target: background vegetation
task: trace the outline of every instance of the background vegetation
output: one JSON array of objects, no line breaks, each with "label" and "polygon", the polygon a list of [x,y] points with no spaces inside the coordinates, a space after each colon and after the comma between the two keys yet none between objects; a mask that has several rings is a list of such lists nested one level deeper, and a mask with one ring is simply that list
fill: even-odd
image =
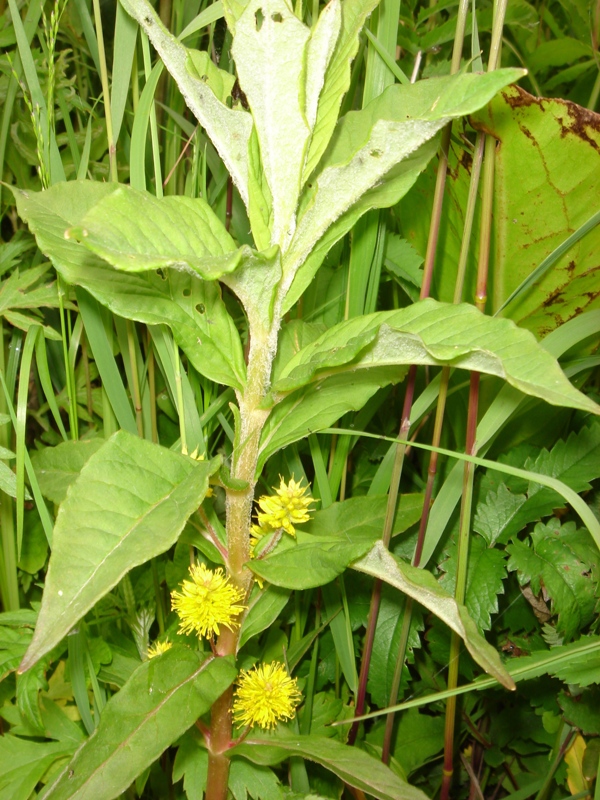
[{"label": "background vegetation", "polygon": [[[216,555],[200,534],[204,519],[193,515],[175,548],[133,571],[88,614],[85,622],[34,669],[17,677],[14,672],[31,639],[44,584],[55,511],[87,457],[119,427],[179,451],[183,431],[188,450],[232,456],[232,392],[200,375],[177,349],[167,328],[127,322],[57,276],[17,214],[8,185],[37,191],[65,179],[117,180],[154,193],[206,198],[238,243],[251,243],[246,213],[214,148],[197,125],[170,76],[160,73],[147,40],[115,2],[0,2],[0,175],[0,318],[0,520],[2,541],[0,571],[0,798],[34,798],[96,726],[106,702],[128,679],[156,637],[182,641],[168,597],[186,575],[191,544],[211,561]],[[307,480],[322,510],[346,498],[379,498],[394,487],[397,433],[414,442],[406,451],[399,490],[409,519],[390,547],[397,556],[413,559],[425,493],[434,496],[420,562],[452,593],[458,583],[477,627],[502,654],[519,690],[511,696],[491,679],[458,696],[452,797],[525,799],[600,796],[595,783],[600,755],[600,650],[597,633],[599,551],[579,518],[555,490],[523,478],[522,469],[561,480],[582,497],[591,514],[600,517],[600,424],[585,412],[553,407],[486,377],[479,386],[478,454],[505,464],[505,472],[479,467],[474,477],[469,568],[458,558],[462,464],[444,455],[432,466],[423,442],[464,453],[474,390],[465,371],[449,375],[445,417],[436,427],[435,405],[444,376],[428,367],[413,375],[414,403],[406,407],[405,384],[379,390],[358,413],[345,414],[336,430],[311,435],[270,458],[258,487],[261,495],[279,484],[279,474]],[[443,210],[436,203],[437,157],[396,207],[367,213],[336,246],[289,318],[327,327],[364,313],[408,306],[423,294],[423,264],[435,264],[430,295],[441,300],[463,299],[496,314],[514,290],[521,290],[500,313],[536,334],[576,386],[598,401],[599,260],[599,183],[600,5],[579,0],[509,1],[504,22],[500,64],[528,68],[523,81],[451,131]],[[443,783],[446,699],[453,685],[470,683],[480,672],[439,620],[413,606],[411,628],[404,595],[385,586],[371,646],[364,644],[374,580],[354,571],[318,590],[274,590],[242,653],[241,666],[286,656],[305,693],[297,730],[347,741],[351,726],[330,727],[353,716],[360,692],[361,658],[372,648],[365,712],[402,702],[390,741],[391,767],[431,797],[449,790]],[[449,73],[458,15],[455,0],[427,3],[384,0],[362,37],[343,111],[362,107],[392,83]],[[235,799],[282,797],[276,774],[298,797],[364,796],[321,767],[292,758],[281,766],[258,767],[240,759],[229,786]],[[204,781],[195,734],[190,731],[137,779],[123,797],[198,799]],[[221,69],[234,71],[221,4],[164,0],[158,10],[165,23],[190,46],[208,50]],[[488,60],[492,29],[492,4],[479,1],[467,18],[463,64]],[[473,166],[484,147],[495,151],[495,182],[479,189],[474,228],[464,233]],[[387,717],[377,716],[349,734],[359,748],[381,757]],[[488,299],[477,294],[477,263],[490,242]],[[320,10],[319,2],[297,3],[294,11],[309,25]],[[207,512],[213,526],[223,519],[223,497],[218,490]],[[228,309],[242,330],[245,322],[233,295],[224,294]],[[362,506],[383,523],[385,501]],[[407,660],[401,673],[395,669],[401,644]],[[70,442],[88,442],[87,456]],[[449,661],[460,674],[448,677]]]}]

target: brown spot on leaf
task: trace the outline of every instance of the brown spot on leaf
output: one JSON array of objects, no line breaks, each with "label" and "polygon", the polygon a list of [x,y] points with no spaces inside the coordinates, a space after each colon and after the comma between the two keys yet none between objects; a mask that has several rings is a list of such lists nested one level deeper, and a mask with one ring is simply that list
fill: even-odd
[{"label": "brown spot on leaf", "polygon": [[514,85],[509,88],[513,91],[503,92],[502,93],[508,105],[513,109],[538,105],[541,110],[545,112],[544,105],[544,98],[540,98],[530,94],[519,86]]},{"label": "brown spot on leaf", "polygon": [[568,119],[562,118],[557,118],[561,128],[561,139],[570,134],[576,135],[600,153],[600,147],[588,131],[593,132],[600,133],[600,115],[569,101],[557,101],[564,105],[567,113]]},{"label": "brown spot on leaf", "polygon": [[553,292],[543,301],[542,305],[545,309],[556,303],[564,303],[565,301],[562,295],[565,293],[559,288]]}]

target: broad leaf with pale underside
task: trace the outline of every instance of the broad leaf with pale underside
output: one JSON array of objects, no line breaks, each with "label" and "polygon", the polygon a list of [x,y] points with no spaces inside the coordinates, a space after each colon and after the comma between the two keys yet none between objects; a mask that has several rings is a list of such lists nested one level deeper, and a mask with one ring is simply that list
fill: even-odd
[{"label": "broad leaf with pale underside", "polygon": [[317,243],[333,223],[359,201],[364,194],[383,181],[393,168],[433,137],[451,119],[473,112],[489,101],[499,89],[522,76],[523,71],[508,69],[479,75],[471,74],[424,80],[416,84],[390,86],[364,109],[349,113],[339,121],[328,148],[301,200],[296,231],[287,255],[290,271],[295,272],[306,260]]},{"label": "broad leaf with pale underside", "polygon": [[306,146],[310,132],[304,113],[304,67],[306,46],[311,31],[296,17],[286,0],[250,0],[236,22],[232,51],[241,85],[250,105],[259,140],[262,163],[271,193],[273,218],[271,229],[271,244],[279,244],[284,250],[294,232],[296,209]]},{"label": "broad leaf with pale underside", "polygon": [[230,109],[218,99],[208,84],[199,77],[189,50],[166,29],[152,6],[145,0],[121,0],[122,5],[146,33],[169,71],[175,80],[188,106],[207,132],[231,175],[246,205],[248,201],[248,146],[253,124],[251,115],[241,109]]},{"label": "broad leaf with pale underside", "polygon": [[122,431],[113,435],[87,462],[68,490],[66,498],[60,507],[54,530],[53,544],[40,611],[33,640],[20,666],[20,672],[28,669],[63,638],[76,623],[131,569],[166,551],[177,539],[189,517],[201,503],[208,488],[208,479],[220,466],[219,460],[199,462]]},{"label": "broad leaf with pale underside", "polygon": [[112,311],[120,316],[149,324],[169,324],[177,342],[200,373],[217,382],[240,389],[244,386],[246,373],[241,342],[235,325],[222,300],[217,282],[205,282],[186,273],[170,270],[162,277],[154,272],[131,274],[116,271],[96,255],[73,239],[65,239],[65,231],[79,224],[87,212],[118,189],[118,185],[87,181],[74,181],[57,184],[44,192],[21,191],[13,189],[19,213],[35,235],[39,246],[68,283],[81,285]]},{"label": "broad leaf with pale underside", "polygon": [[507,688],[514,689],[514,684],[503,665],[497,652],[478,632],[477,627],[464,606],[460,605],[443,589],[429,572],[412,566],[397,559],[386,549],[382,542],[378,542],[366,556],[352,564],[353,568],[386,582],[392,585],[418,602],[434,614],[462,638],[473,659],[489,674],[494,677]]}]

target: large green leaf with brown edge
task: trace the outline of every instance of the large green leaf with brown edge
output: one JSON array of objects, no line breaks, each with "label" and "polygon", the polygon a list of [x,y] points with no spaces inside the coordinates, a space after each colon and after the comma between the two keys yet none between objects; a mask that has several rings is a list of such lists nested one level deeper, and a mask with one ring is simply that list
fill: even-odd
[{"label": "large green leaf with brown edge", "polygon": [[185,646],[174,645],[169,651],[140,665],[127,682],[107,703],[94,734],[81,746],[72,759],[41,795],[45,800],[111,800],[121,795],[144,769],[154,762],[160,755],[204,714],[233,681],[237,673],[232,658],[205,658]]},{"label": "large green leaf with brown edge", "polygon": [[[589,199],[600,196],[600,171],[597,166],[600,143],[600,115],[567,100],[534,97],[518,87],[512,86],[501,91],[488,106],[470,117],[473,124],[492,134],[499,142],[495,158],[494,219],[487,312],[493,313],[548,255],[590,218],[597,208]],[[582,312],[599,306],[600,286],[600,226],[597,226],[560,258],[544,276],[508,305],[502,314],[541,337]],[[433,294],[441,300],[452,301],[471,169],[471,156],[451,144],[447,185],[434,278]],[[404,235],[424,256],[430,219],[423,209],[430,208],[435,182],[434,164],[418,180],[409,199],[401,200],[399,212]],[[472,235],[464,299],[474,297],[478,235],[476,229]]]},{"label": "large green leaf with brown edge", "polygon": [[20,672],[27,670],[62,639],[79,620],[131,569],[166,551],[177,539],[190,515],[198,508],[208,489],[208,480],[220,467],[220,459],[200,462],[119,430],[86,462],[77,478],[68,488],[66,497],[59,510],[54,530],[53,544],[42,601],[34,637],[19,667]]}]

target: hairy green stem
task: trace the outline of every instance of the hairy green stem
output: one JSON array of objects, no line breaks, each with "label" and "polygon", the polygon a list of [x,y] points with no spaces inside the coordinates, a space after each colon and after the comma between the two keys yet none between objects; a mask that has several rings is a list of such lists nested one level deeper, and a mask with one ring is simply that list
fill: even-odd
[{"label": "hairy green stem", "polygon": [[[252,586],[252,574],[245,565],[250,557],[250,528],[261,433],[269,412],[260,406],[269,388],[272,364],[276,349],[280,320],[279,312],[281,300],[277,304],[273,322],[268,332],[250,318],[250,347],[248,355],[246,388],[243,392],[238,393],[239,419],[236,423],[236,433],[232,469],[232,478],[246,482],[247,487],[241,491],[227,490],[226,510],[228,551],[227,558],[227,571],[231,580],[248,596]],[[231,746],[232,726],[231,710],[233,695],[231,688],[213,705],[208,743],[209,755],[206,800],[226,800],[229,770],[229,760],[226,755],[227,749]],[[239,629],[232,631],[224,629],[217,642],[216,651],[218,656],[236,655],[239,639]]]}]

